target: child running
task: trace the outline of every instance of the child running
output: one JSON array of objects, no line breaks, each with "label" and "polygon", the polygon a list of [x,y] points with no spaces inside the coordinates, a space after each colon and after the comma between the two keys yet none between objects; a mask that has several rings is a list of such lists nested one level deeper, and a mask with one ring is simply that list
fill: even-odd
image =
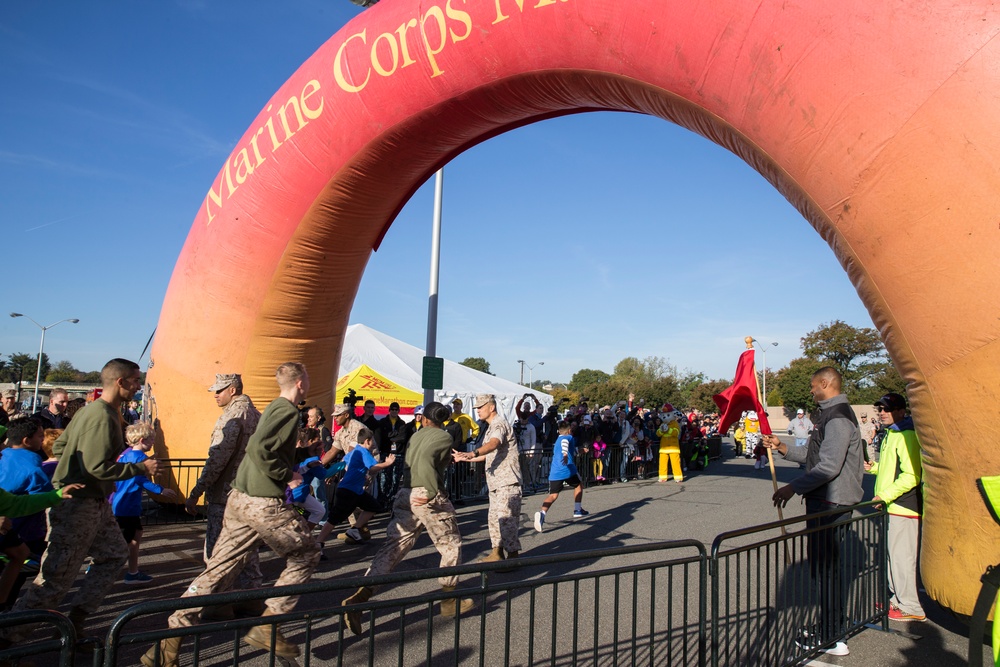
[{"label": "child running", "polygon": [[[142,474],[126,480],[115,482],[115,489],[112,499],[112,511],[128,545],[128,569],[123,580],[127,584],[148,584],[154,579],[138,569],[139,550],[143,531],[141,519],[142,511],[141,501],[143,489],[152,494],[159,495],[168,500],[175,500],[179,496],[171,489],[166,489],[152,482]],[[155,442],[154,429],[147,422],[138,422],[127,427],[125,437],[128,448],[118,457],[118,462],[140,464],[148,459],[148,454],[152,449]]]},{"label": "child running", "polygon": [[336,525],[344,520],[358,508],[362,510],[354,526],[345,532],[349,541],[362,542],[361,531],[380,508],[380,504],[365,489],[368,483],[368,474],[374,474],[393,465],[396,459],[394,454],[390,454],[382,463],[378,463],[371,452],[375,448],[373,432],[367,428],[361,428],[357,436],[358,446],[354,447],[346,457],[346,469],[343,479],[337,486],[334,503],[329,512],[329,518],[320,533],[319,540],[321,546]]},{"label": "child running", "polygon": [[575,439],[570,435],[571,425],[563,419],[557,426],[558,437],[554,445],[554,453],[549,476],[549,494],[543,502],[541,511],[534,513],[534,526],[537,532],[542,532],[547,511],[556,500],[565,482],[574,488],[574,518],[581,518],[590,514],[582,506],[583,487],[574,461],[576,453]]}]

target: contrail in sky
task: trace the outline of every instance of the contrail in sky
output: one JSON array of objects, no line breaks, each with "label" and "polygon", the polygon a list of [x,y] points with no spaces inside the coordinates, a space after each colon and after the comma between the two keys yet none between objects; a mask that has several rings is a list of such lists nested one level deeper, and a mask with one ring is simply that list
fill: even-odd
[{"label": "contrail in sky", "polygon": [[47,223],[31,228],[25,230],[25,233],[31,232],[56,224],[73,218],[77,216],[69,216]]}]

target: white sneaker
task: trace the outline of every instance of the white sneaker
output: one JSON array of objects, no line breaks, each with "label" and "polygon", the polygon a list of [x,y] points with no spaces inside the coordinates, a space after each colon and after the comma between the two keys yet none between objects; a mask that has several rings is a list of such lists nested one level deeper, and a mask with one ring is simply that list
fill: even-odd
[{"label": "white sneaker", "polygon": [[536,512],[534,515],[534,527],[536,531],[540,533],[543,532],[544,514],[540,512]]},{"label": "white sneaker", "polygon": [[347,537],[357,542],[362,542],[362,537],[359,530],[356,528],[351,528],[345,531]]},{"label": "white sneaker", "polygon": [[822,649],[824,654],[836,656],[847,656],[850,652],[846,642],[838,641],[832,646],[826,649]]}]

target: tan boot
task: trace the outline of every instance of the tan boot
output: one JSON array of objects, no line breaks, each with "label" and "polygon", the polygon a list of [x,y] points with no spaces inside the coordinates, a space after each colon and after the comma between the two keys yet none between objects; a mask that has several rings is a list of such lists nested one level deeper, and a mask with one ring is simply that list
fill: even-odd
[{"label": "tan boot", "polygon": [[[301,654],[298,646],[289,642],[283,635],[278,627],[273,624],[253,626],[248,633],[244,636],[243,641],[251,646],[271,652],[279,656],[289,658],[296,658]],[[269,608],[264,613],[262,618],[273,615]],[[272,644],[272,628],[274,628],[274,635]]]},{"label": "tan boot", "polygon": [[[514,563],[509,563],[509,567],[499,568],[495,571],[502,573],[508,573],[518,569]],[[518,558],[519,554],[516,550],[512,552],[506,552],[504,560],[508,562]]]},{"label": "tan boot", "polygon": [[490,553],[485,557],[479,560],[478,563],[498,562],[504,560],[502,548],[498,547],[493,549],[492,549]]},{"label": "tan boot", "polygon": [[[345,606],[367,602],[373,594],[373,589],[366,587],[360,587],[354,594],[343,601],[343,605]],[[347,624],[353,634],[358,635],[363,634],[362,616],[362,612],[358,611],[351,611],[346,613]]]},{"label": "tan boot", "polygon": [[158,645],[153,645],[141,658],[141,662],[144,667],[178,667],[178,655],[182,639],[181,637],[163,639]]},{"label": "tan boot", "polygon": [[[464,613],[469,611],[474,608],[474,600],[466,598],[460,600],[461,606],[458,605],[459,600],[453,598],[441,600],[440,605],[440,615],[447,617],[456,617],[456,609],[458,609],[458,613]],[[454,590],[455,586],[442,586],[442,591],[446,592],[450,592]]]}]

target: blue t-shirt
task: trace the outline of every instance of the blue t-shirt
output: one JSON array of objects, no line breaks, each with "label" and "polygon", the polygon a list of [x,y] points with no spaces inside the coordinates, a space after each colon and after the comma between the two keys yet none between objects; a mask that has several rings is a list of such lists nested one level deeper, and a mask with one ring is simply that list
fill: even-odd
[{"label": "blue t-shirt", "polygon": [[368,469],[377,464],[373,456],[365,447],[358,445],[348,454],[346,471],[343,478],[338,487],[355,493],[359,495],[364,493]]},{"label": "blue t-shirt", "polygon": [[[575,465],[576,447],[574,439],[571,435],[565,435],[559,435],[554,445],[553,454],[549,477],[549,481],[563,481],[579,474]],[[563,460],[564,447],[567,454],[568,463],[564,465]]]},{"label": "blue t-shirt", "polygon": [[[112,497],[112,511],[115,516],[130,517],[137,517],[142,515],[141,501],[143,488],[149,493],[158,494],[163,493],[163,487],[152,482],[144,474],[129,479],[115,482],[115,491]],[[148,458],[145,453],[129,448],[119,456],[118,463],[141,463]]]}]

